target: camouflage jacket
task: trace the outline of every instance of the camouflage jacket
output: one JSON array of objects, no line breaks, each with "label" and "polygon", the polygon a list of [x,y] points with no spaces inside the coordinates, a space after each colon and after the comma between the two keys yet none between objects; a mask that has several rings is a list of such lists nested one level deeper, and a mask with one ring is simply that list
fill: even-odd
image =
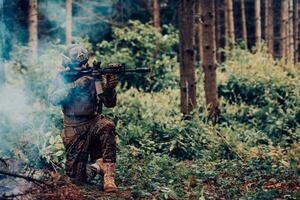
[{"label": "camouflage jacket", "polygon": [[95,80],[93,79],[86,81],[83,87],[73,87],[71,83],[65,83],[61,77],[62,76],[57,76],[55,82],[55,86],[53,90],[50,95],[50,102],[54,105],[60,105],[64,114],[64,120],[65,124],[78,124],[88,120],[94,117],[98,114],[101,114],[103,104],[107,107],[113,107],[116,105],[117,97],[115,89],[111,89],[104,86],[103,89],[103,94],[97,95],[96,91]]}]

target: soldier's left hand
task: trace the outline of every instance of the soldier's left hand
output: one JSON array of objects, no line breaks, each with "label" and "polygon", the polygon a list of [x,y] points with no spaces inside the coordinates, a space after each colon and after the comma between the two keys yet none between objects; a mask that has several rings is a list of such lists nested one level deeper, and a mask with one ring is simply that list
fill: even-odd
[{"label": "soldier's left hand", "polygon": [[[118,78],[117,75],[111,74],[107,74],[106,76],[107,86],[108,88],[113,89],[117,86],[118,82]],[[109,67],[119,69],[117,68],[121,68],[121,64],[109,64]]]}]

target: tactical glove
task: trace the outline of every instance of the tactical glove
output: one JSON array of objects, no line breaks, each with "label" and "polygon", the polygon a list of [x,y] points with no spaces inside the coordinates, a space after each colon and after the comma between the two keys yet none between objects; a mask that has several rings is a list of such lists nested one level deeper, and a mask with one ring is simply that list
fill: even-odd
[{"label": "tactical glove", "polygon": [[[107,88],[112,89],[113,89],[117,86],[118,82],[118,79],[117,75],[109,74],[106,75],[106,80]],[[109,64],[109,67],[114,68],[121,68],[121,64]]]},{"label": "tactical glove", "polygon": [[86,82],[94,78],[90,77],[91,76],[84,76],[80,78],[73,82],[72,85],[73,88],[78,87],[82,88],[84,87]]}]

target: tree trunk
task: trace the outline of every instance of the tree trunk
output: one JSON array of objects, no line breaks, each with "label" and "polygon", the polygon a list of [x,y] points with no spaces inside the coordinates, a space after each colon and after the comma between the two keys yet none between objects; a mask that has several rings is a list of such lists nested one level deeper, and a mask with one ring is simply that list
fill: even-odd
[{"label": "tree trunk", "polygon": [[246,20],[245,5],[245,0],[242,0],[241,3],[241,10],[242,26],[242,33],[244,44],[245,49],[248,49],[247,31]]},{"label": "tree trunk", "polygon": [[272,4],[273,6],[273,0],[265,0],[265,38],[269,53],[274,56],[274,51],[273,36],[274,38],[273,29],[273,9]]},{"label": "tree trunk", "polygon": [[256,47],[258,48],[260,46],[261,38],[261,16],[260,12],[261,14],[260,7],[260,0],[255,0],[255,39]]},{"label": "tree trunk", "polygon": [[153,21],[154,27],[158,29],[159,31],[161,30],[160,21],[160,11],[159,0],[152,0],[153,16]]},{"label": "tree trunk", "polygon": [[66,0],[66,45],[71,45],[72,41],[72,0]]},{"label": "tree trunk", "polygon": [[215,0],[215,13],[214,11],[215,19],[215,35],[216,51],[216,56],[217,62],[221,62],[221,55],[219,51],[221,44],[221,32],[220,27],[221,29],[220,11],[220,7],[221,3],[220,0]]},{"label": "tree trunk", "polygon": [[229,37],[225,40],[227,40],[227,47],[232,47],[234,45],[235,41],[234,24],[233,7],[233,0],[226,0],[226,12],[227,20],[226,18],[227,24],[226,28],[227,30],[227,37]]},{"label": "tree trunk", "polygon": [[3,13],[4,11],[3,4],[3,0],[0,0],[0,32],[0,88],[5,82],[5,75],[4,60],[3,55],[4,57],[4,53],[5,37],[4,39],[5,35],[4,30],[5,30],[4,17]]},{"label": "tree trunk", "polygon": [[194,35],[194,0],[180,0],[179,7],[179,36],[180,42],[179,40],[180,62],[180,80],[181,102],[181,111],[187,118],[190,113],[196,106],[196,91],[195,70],[194,63],[195,59],[194,46],[195,42]]},{"label": "tree trunk", "polygon": [[199,60],[202,60],[203,56],[203,48],[202,41],[203,43],[202,33],[201,28],[202,30],[201,14],[200,0],[196,0],[195,5],[195,10],[197,17],[198,15],[197,20],[198,18],[197,23],[196,30],[197,36],[198,46],[197,44],[198,50],[198,54]]},{"label": "tree trunk", "polygon": [[282,58],[286,60],[287,58],[287,33],[288,29],[287,25],[288,21],[288,0],[282,0],[281,3],[281,16],[280,33],[280,54],[281,58]]},{"label": "tree trunk", "polygon": [[37,0],[29,0],[29,43],[28,45],[30,50],[30,54],[29,58],[31,63],[37,61],[38,54],[37,50],[38,52],[38,7]]},{"label": "tree trunk", "polygon": [[209,113],[209,118],[216,122],[219,114],[218,101],[217,89],[216,68],[217,68],[216,61],[215,33],[214,10],[214,1],[208,0],[201,0],[201,8],[203,19],[203,27],[202,31],[203,37],[203,49],[205,49],[203,53],[203,61],[204,81],[204,85],[206,102]]},{"label": "tree trunk", "polygon": [[288,50],[287,54],[288,63],[294,63],[294,31],[294,19],[293,10],[294,12],[293,0],[289,0],[289,4],[288,23]]},{"label": "tree trunk", "polygon": [[300,56],[300,52],[298,51],[300,51],[299,46],[300,43],[299,38],[300,40],[299,33],[299,28],[300,22],[299,20],[300,6],[299,0],[295,0],[295,17],[294,24],[295,22],[294,28],[295,28],[294,32],[295,32],[294,36],[295,46],[295,63],[298,63],[299,61]]}]

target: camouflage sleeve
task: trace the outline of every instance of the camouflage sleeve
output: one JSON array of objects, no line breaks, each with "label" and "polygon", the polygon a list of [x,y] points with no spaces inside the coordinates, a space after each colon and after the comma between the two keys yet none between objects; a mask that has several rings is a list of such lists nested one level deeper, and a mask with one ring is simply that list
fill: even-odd
[{"label": "camouflage sleeve", "polygon": [[105,89],[103,94],[101,95],[101,99],[104,105],[109,108],[116,106],[117,99],[117,95],[115,89],[108,88],[106,89]]},{"label": "camouflage sleeve", "polygon": [[53,83],[54,87],[51,91],[49,97],[50,102],[54,105],[56,106],[58,105],[62,105],[69,97],[70,92],[73,87],[74,89],[74,84],[70,83],[71,84],[65,84],[62,79],[57,76]]}]

